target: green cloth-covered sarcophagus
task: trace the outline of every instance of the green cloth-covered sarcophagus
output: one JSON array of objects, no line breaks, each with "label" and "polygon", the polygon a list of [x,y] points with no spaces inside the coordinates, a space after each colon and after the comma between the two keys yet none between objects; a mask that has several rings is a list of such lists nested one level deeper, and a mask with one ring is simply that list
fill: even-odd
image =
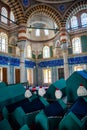
[{"label": "green cloth-covered sarcophagus", "polygon": [[12,128],[10,124],[7,119],[4,119],[0,121],[0,130],[12,130]]},{"label": "green cloth-covered sarcophagus", "polygon": [[59,124],[58,129],[59,130],[87,130],[87,97],[79,97],[67,112],[66,114]]},{"label": "green cloth-covered sarcophagus", "polygon": [[77,90],[80,85],[80,83],[81,85],[82,83],[87,90],[87,71],[85,70],[81,71],[77,71],[72,74],[66,81],[66,85],[67,85],[66,89],[67,97],[67,102],[70,103],[74,103],[74,101],[78,98],[77,91]]},{"label": "green cloth-covered sarcophagus", "polygon": [[58,124],[61,120],[63,117],[66,110],[66,106],[64,102],[60,99],[61,100],[57,100],[49,105],[50,106],[45,107],[45,109],[44,109],[36,115],[35,119],[36,127],[38,130],[55,130],[57,128]]},{"label": "green cloth-covered sarcophagus", "polygon": [[49,100],[55,100],[56,99],[55,94],[56,88],[57,88],[62,91],[62,97],[65,97],[66,95],[66,81],[63,79],[59,79],[61,80],[58,80],[50,85],[47,91],[46,92],[45,97]]},{"label": "green cloth-covered sarcophagus", "polygon": [[28,124],[29,126],[33,124],[34,122],[35,117],[36,115],[40,110],[46,108],[44,107],[50,104],[44,99],[45,98],[38,96],[33,97],[35,98],[31,97],[30,99],[26,99],[25,97],[25,99],[15,103],[8,105],[3,108],[3,115],[5,118],[9,118],[9,113],[14,121],[14,119],[15,119],[19,125],[19,126],[23,126],[24,124]]},{"label": "green cloth-covered sarcophagus", "polygon": [[0,89],[0,112],[2,110],[5,105],[9,104],[14,103],[21,100],[25,98],[24,96],[25,90],[25,89],[22,84],[14,84],[16,85],[7,86],[3,85]]}]

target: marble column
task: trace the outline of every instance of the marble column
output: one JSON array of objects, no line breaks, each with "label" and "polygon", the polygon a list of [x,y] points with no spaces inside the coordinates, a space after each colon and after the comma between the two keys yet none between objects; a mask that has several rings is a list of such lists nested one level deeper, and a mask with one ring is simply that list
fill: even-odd
[{"label": "marble column", "polygon": [[27,82],[27,75],[25,67],[25,48],[27,39],[26,36],[26,29],[24,24],[23,24],[21,25],[20,25],[18,37],[18,43],[17,44],[20,49],[20,81],[21,83],[26,82]]},{"label": "marble column", "polygon": [[65,28],[62,28],[60,31],[60,44],[63,56],[64,64],[64,73],[65,81],[69,76],[69,71],[68,58],[68,45],[69,37],[67,32]]},{"label": "marble column", "polygon": [[8,84],[14,84],[14,66],[10,65],[10,63],[8,63]]},{"label": "marble column", "polygon": [[[66,47],[66,49],[62,47],[62,51],[64,63],[64,73],[65,81],[69,76],[69,72],[68,59],[68,49]],[[66,42],[64,46],[66,45],[67,47]]]},{"label": "marble column", "polygon": [[25,56],[24,52],[26,40],[25,42],[23,41],[22,41],[18,43],[18,45],[20,49],[20,82],[22,83],[27,81],[26,76],[25,63]]}]

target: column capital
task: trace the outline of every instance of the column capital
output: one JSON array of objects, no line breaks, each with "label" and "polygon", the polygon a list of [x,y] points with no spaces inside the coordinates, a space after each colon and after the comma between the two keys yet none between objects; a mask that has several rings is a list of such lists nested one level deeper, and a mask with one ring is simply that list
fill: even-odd
[{"label": "column capital", "polygon": [[23,41],[27,39],[26,30],[26,25],[25,24],[21,24],[19,27],[18,32],[18,41],[22,41],[23,39]]},{"label": "column capital", "polygon": [[70,38],[68,33],[65,27],[61,27],[60,30],[59,37],[60,41],[61,49],[65,50],[68,49],[68,45],[70,42]]},{"label": "column capital", "polygon": [[61,45],[62,43],[66,43],[68,39],[68,35],[67,31],[62,29],[59,34],[60,40]]},{"label": "column capital", "polygon": [[25,51],[24,50],[26,44],[26,40],[22,41],[24,40],[17,42],[17,46],[19,47],[21,51]]},{"label": "column capital", "polygon": [[64,52],[66,52],[68,49],[68,42],[64,43],[63,43],[59,46],[61,46],[61,50]]}]

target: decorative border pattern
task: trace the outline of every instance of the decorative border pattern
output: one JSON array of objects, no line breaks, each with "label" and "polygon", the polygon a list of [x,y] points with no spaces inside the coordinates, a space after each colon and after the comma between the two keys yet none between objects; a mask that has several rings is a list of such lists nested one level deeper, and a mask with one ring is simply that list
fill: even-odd
[{"label": "decorative border pattern", "polygon": [[[48,67],[60,66],[64,65],[64,63],[63,59],[59,59],[59,60],[45,61],[40,62],[38,65],[40,67],[47,67],[50,66]],[[87,63],[87,56],[82,56],[78,57],[68,58],[68,64],[71,65],[80,64]]]},{"label": "decorative border pattern", "polygon": [[25,60],[25,67],[35,68],[34,67],[36,66],[36,63],[31,61]]},{"label": "decorative border pattern", "polygon": [[[0,56],[0,64],[2,65],[6,65],[19,66],[20,64],[20,59],[11,57],[4,56]],[[43,61],[38,63],[38,67],[42,67],[40,68],[47,67],[51,67],[60,66],[64,65],[64,63],[63,59],[59,59],[57,60]],[[80,56],[78,57],[68,58],[68,63],[69,65],[82,64],[87,63],[87,56]],[[26,60],[25,61],[25,67],[27,67],[34,68],[36,65],[36,63],[32,61]]]},{"label": "decorative border pattern", "polygon": [[0,56],[0,64],[2,65],[6,65],[19,66],[20,64],[20,59],[11,57],[4,56]]}]

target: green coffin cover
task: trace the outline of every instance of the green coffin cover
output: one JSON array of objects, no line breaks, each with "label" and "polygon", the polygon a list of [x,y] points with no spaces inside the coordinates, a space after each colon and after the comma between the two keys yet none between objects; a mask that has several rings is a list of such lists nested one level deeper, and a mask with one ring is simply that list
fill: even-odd
[{"label": "green coffin cover", "polygon": [[25,125],[20,128],[20,130],[30,130],[30,129],[26,123]]},{"label": "green coffin cover", "polygon": [[[35,118],[35,121],[37,129],[42,130],[42,129],[45,130],[53,130],[57,128],[57,124],[58,125],[62,118],[62,116],[53,116],[47,117],[46,112],[45,114],[44,110],[43,110],[37,114]],[[61,100],[57,100],[60,105],[63,109],[65,112],[66,108],[66,104],[60,99]],[[52,104],[49,104],[49,108],[50,106]],[[55,107],[54,110],[55,112]],[[52,107],[51,106],[51,108],[52,108]]]},{"label": "green coffin cover", "polygon": [[86,119],[87,121],[87,116],[85,121],[85,119],[83,120],[79,120],[76,115],[72,112],[71,112],[65,116],[61,121],[59,124],[58,129],[59,130],[85,130],[85,126],[84,126]]},{"label": "green coffin cover", "polygon": [[56,88],[60,89],[62,92],[64,97],[66,94],[66,81],[63,79],[59,79],[61,80],[58,80],[50,85],[47,91],[46,92],[45,98],[46,97],[48,99],[56,99],[55,94],[55,92]]},{"label": "green coffin cover", "polygon": [[4,120],[0,121],[0,130],[12,130],[12,129],[7,119],[2,119]]},{"label": "green coffin cover", "polygon": [[41,129],[46,130],[53,130],[57,128],[57,126],[61,120],[63,118],[61,117],[56,117],[58,116],[54,117],[47,117],[44,112],[43,110],[37,114],[35,119],[36,127],[38,130],[43,130]]},{"label": "green coffin cover", "polygon": [[[20,126],[25,125],[23,124],[28,124],[29,126],[33,124],[35,120],[35,117],[41,110],[42,109],[34,111],[27,113],[25,113],[22,107],[20,107],[16,108],[17,109],[13,112],[13,116]],[[40,100],[44,106],[44,107],[49,105],[49,104],[43,97],[39,97]],[[35,98],[32,100],[28,100],[31,102],[32,104],[32,102]],[[36,98],[37,98],[37,97],[36,96]],[[31,106],[30,105],[30,107],[31,107]]]},{"label": "green coffin cover", "polygon": [[2,109],[5,105],[13,103],[21,100],[25,98],[24,96],[25,90],[25,89],[22,84],[15,84],[17,85],[13,85],[5,87],[4,86],[1,90],[0,88],[0,110],[2,110]]},{"label": "green coffin cover", "polygon": [[37,124],[37,129],[41,130],[43,127],[43,130],[49,130],[49,124],[48,119],[43,110],[38,114],[37,115],[35,119],[35,123]]},{"label": "green coffin cover", "polygon": [[0,89],[4,87],[8,87],[7,86],[5,82],[0,82]]},{"label": "green coffin cover", "polygon": [[83,70],[84,71],[77,71],[72,74],[66,81],[67,88],[66,86],[67,99],[68,103],[72,103],[78,98],[77,91],[78,88],[80,84],[83,84],[86,89],[87,89],[87,71]]}]

